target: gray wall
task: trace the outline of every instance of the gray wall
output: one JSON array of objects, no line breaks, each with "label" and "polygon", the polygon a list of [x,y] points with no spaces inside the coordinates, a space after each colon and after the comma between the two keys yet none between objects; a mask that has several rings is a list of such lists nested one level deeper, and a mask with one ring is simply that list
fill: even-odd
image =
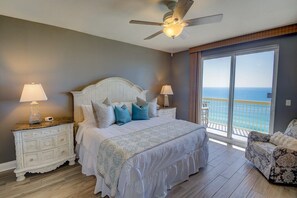
[{"label": "gray wall", "polygon": [[130,80],[146,89],[151,90],[152,95],[159,94],[162,84],[170,83],[170,64],[171,59],[169,54],[162,52],[115,41],[105,39],[81,33],[51,26],[0,16],[0,164],[15,159],[14,140],[13,135],[10,131],[16,122],[27,121],[29,114],[29,103],[19,103],[20,96],[24,84],[34,82],[42,84],[49,101],[40,102],[40,110],[43,116],[72,116],[73,107],[72,98],[68,91],[78,90],[87,85],[96,82],[101,79],[113,76],[119,76]]},{"label": "gray wall", "polygon": [[[202,56],[207,56],[220,53],[225,53],[233,51],[269,45],[278,44],[280,50],[279,54],[278,77],[277,90],[274,131],[284,131],[287,125],[292,118],[297,118],[297,47],[297,34],[259,41],[258,41],[211,50],[206,51],[202,53]],[[172,85],[173,83],[174,94],[173,103],[179,107],[177,117],[188,120],[188,111],[189,91],[188,87],[189,83],[189,67],[190,61],[188,51],[174,54],[172,62],[171,76],[173,80]],[[292,99],[292,107],[285,107],[285,99]]]},{"label": "gray wall", "polygon": [[190,82],[189,78],[190,66],[189,67],[190,61],[189,51],[183,51],[185,52],[175,53],[172,59],[171,70],[171,76],[173,80],[172,81],[172,88],[174,93],[173,98],[173,103],[177,108],[177,118],[180,119],[188,120],[190,118],[188,117],[189,111],[189,100]]}]

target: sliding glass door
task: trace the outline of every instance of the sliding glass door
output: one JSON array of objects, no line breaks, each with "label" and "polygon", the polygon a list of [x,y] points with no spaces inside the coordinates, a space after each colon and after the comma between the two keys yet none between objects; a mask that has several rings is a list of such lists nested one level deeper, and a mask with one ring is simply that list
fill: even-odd
[{"label": "sliding glass door", "polygon": [[227,137],[228,118],[229,110],[228,106],[229,102],[230,87],[229,89],[230,81],[231,56],[215,58],[204,60],[203,65],[203,82],[202,97],[201,120],[202,124],[208,127],[208,131],[216,134],[222,136]]},{"label": "sliding glass door", "polygon": [[231,140],[236,140],[245,141],[250,131],[257,131],[267,134],[274,129],[272,125],[274,116],[275,87],[276,83],[275,74],[277,62],[278,48],[274,46],[246,51],[235,52],[224,56],[220,56],[206,57],[202,59],[202,79],[201,118],[201,124],[205,125],[208,131],[216,136],[222,136]]}]

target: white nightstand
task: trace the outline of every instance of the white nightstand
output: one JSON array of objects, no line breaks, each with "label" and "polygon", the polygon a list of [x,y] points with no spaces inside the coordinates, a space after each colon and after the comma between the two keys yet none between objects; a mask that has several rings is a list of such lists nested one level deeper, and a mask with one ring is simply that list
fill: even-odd
[{"label": "white nightstand", "polygon": [[158,116],[160,117],[164,117],[162,116],[173,118],[175,119],[176,117],[176,107],[168,107],[166,108],[160,108],[158,111]]},{"label": "white nightstand", "polygon": [[69,160],[69,165],[75,165],[75,158],[73,142],[73,122],[68,120],[56,120],[58,121],[47,122],[43,122],[37,125],[21,124],[17,124],[15,129],[12,130],[15,138],[16,155],[17,167],[14,172],[16,173],[17,181],[21,181],[25,179],[25,175],[27,172],[34,173],[42,173],[50,171],[55,169]]}]

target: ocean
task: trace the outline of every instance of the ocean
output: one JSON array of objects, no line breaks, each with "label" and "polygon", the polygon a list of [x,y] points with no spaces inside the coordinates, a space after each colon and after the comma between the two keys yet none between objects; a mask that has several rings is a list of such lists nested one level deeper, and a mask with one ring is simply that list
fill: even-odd
[{"label": "ocean", "polygon": [[[272,92],[272,88],[254,88],[250,87],[248,88],[235,88],[234,97],[233,126],[235,128],[249,130],[253,130],[268,133],[269,129],[270,117],[270,105],[271,99],[268,94]],[[227,125],[228,119],[228,104],[229,88],[203,88],[203,104],[208,107],[209,111],[209,122],[220,124]]]},{"label": "ocean", "polygon": [[[262,101],[271,101],[271,98],[267,98],[267,94],[272,92],[272,88],[245,88],[239,87],[241,88],[235,88],[234,95],[234,99],[237,100],[243,100]],[[229,88],[216,88],[210,87],[212,88],[203,88],[203,98],[223,98],[227,99],[229,96]]]}]

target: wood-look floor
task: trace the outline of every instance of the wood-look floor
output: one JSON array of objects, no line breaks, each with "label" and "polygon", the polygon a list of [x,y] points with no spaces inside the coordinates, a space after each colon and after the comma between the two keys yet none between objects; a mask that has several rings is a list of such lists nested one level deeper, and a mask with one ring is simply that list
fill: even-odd
[{"label": "wood-look floor", "polygon": [[[196,174],[191,176],[189,180],[178,185],[169,191],[168,198],[172,198],[197,197],[206,198],[210,197],[221,198],[229,197],[234,198],[251,197],[288,198],[297,198],[297,188],[270,184],[253,165],[246,161],[244,157],[244,152],[233,148],[231,145],[223,145],[209,141],[209,149],[210,153],[208,166]],[[11,197],[46,198],[55,197],[53,198],[76,197],[100,197],[100,194],[94,195],[95,177],[91,176],[86,176],[81,173],[81,166],[77,164],[73,166],[63,166],[56,170],[45,174],[33,174],[27,175],[26,181],[16,182],[13,171],[8,171],[0,173],[0,198],[6,198]]]}]

